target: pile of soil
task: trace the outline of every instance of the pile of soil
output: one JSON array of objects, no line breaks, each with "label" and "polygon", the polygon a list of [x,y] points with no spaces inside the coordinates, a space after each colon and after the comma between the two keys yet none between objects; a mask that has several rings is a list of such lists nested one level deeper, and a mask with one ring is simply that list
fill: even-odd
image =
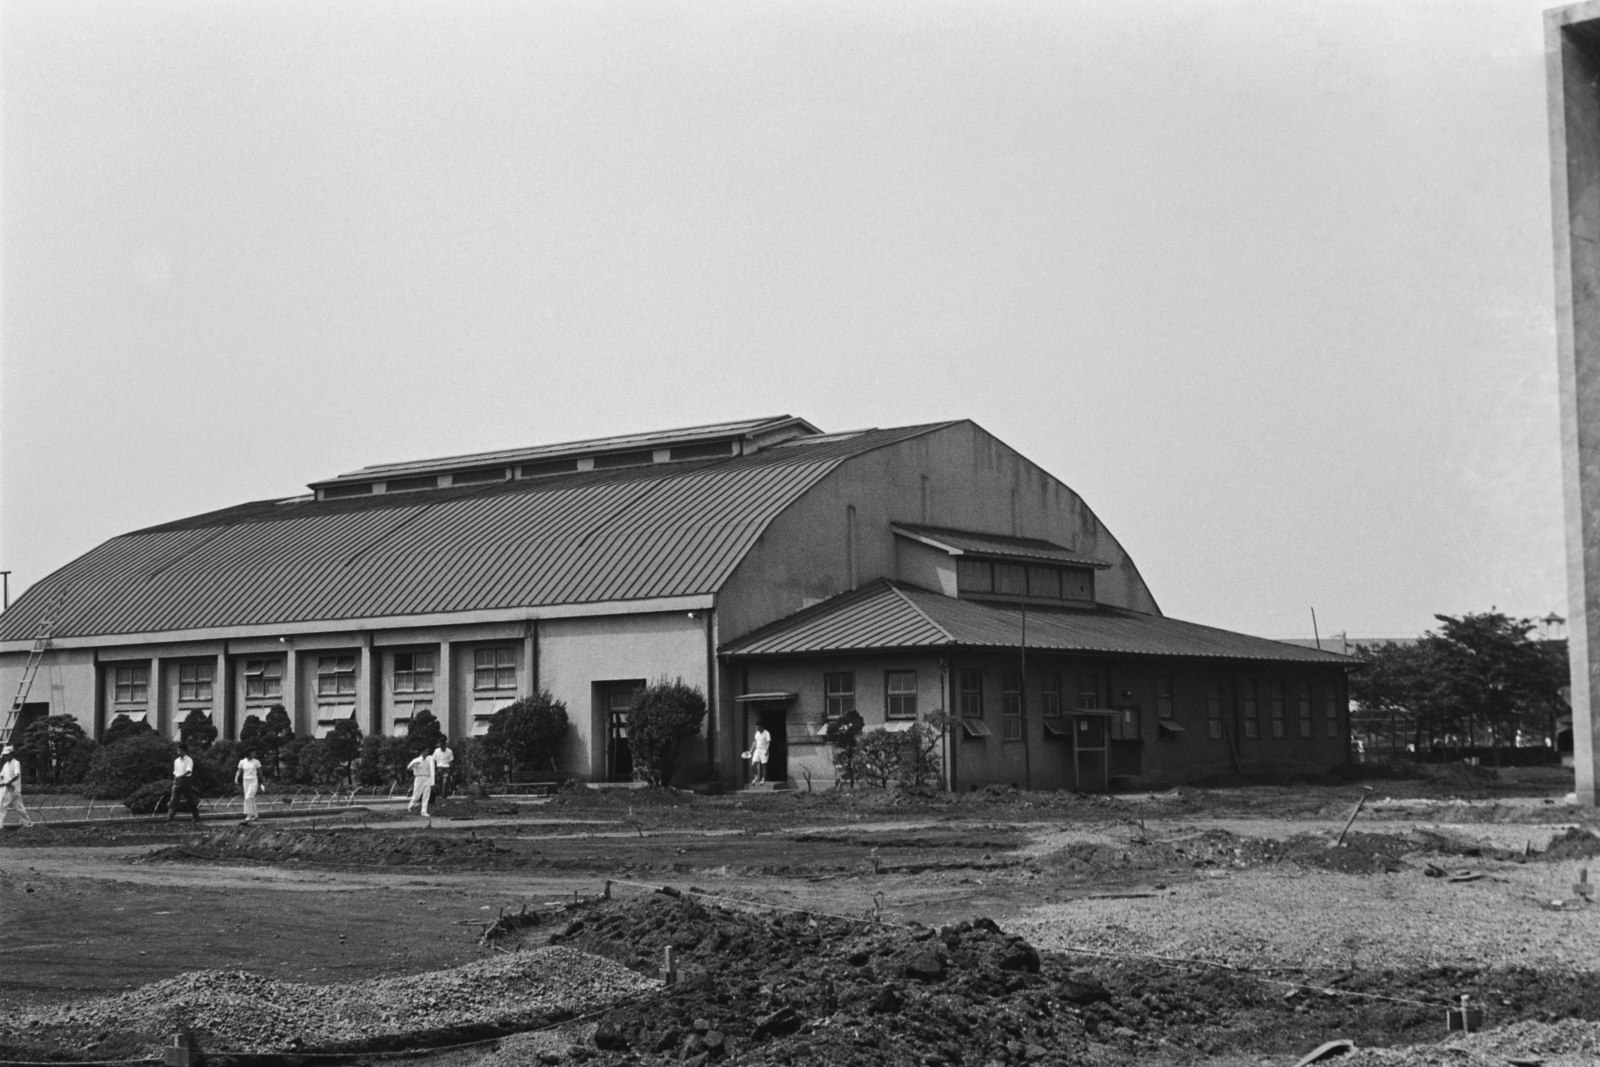
[{"label": "pile of soil", "polygon": [[1560,833],[1553,836],[1546,850],[1537,854],[1537,858],[1548,861],[1580,860],[1600,857],[1600,833],[1577,827],[1570,827]]},{"label": "pile of soil", "polygon": [[568,1049],[571,1059],[599,1058],[608,1063],[699,1065],[729,1059],[748,1065],[807,1063],[855,1064],[968,1062],[976,1049],[1000,1062],[1079,1063],[1087,1046],[1082,1018],[1063,1003],[1093,1004],[1110,996],[1091,975],[1068,981],[1042,976],[1040,955],[1030,945],[983,918],[939,928],[890,926],[790,913],[756,915],[707,905],[670,891],[662,895],[604,906],[573,922],[550,940],[596,952],[642,970],[658,971],[670,946],[680,978],[663,997],[615,1008],[600,1016],[589,1047]]},{"label": "pile of soil", "polygon": [[184,843],[151,851],[143,860],[191,862],[198,860],[283,864],[310,864],[350,868],[422,866],[449,866],[491,869],[511,868],[524,863],[524,854],[474,832],[466,835],[443,835],[372,829],[314,829],[258,823],[216,830]]}]

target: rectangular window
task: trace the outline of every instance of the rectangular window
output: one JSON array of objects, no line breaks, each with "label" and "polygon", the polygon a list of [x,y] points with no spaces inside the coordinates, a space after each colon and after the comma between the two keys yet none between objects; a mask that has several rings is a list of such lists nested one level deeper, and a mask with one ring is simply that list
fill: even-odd
[{"label": "rectangular window", "polygon": [[885,698],[886,718],[891,719],[915,719],[917,715],[917,696],[916,675],[914,671],[890,671],[885,673]]},{"label": "rectangular window", "polygon": [[1223,702],[1221,682],[1217,680],[1210,680],[1207,684],[1207,706],[1208,738],[1213,739],[1222,739],[1224,735]]},{"label": "rectangular window", "polygon": [[1253,679],[1245,679],[1240,682],[1240,702],[1243,737],[1247,739],[1259,739],[1259,718],[1257,694],[1257,682]]},{"label": "rectangular window", "polygon": [[1301,681],[1298,688],[1299,733],[1302,738],[1311,738],[1314,732],[1313,721],[1313,709],[1311,687],[1309,681]]},{"label": "rectangular window", "polygon": [[986,561],[957,558],[957,571],[958,591],[987,593],[994,591],[992,565]]},{"label": "rectangular window", "polygon": [[1078,709],[1092,709],[1099,708],[1101,704],[1099,693],[1099,677],[1094,674],[1087,673],[1079,676],[1079,685],[1077,703]]},{"label": "rectangular window", "polygon": [[1057,568],[1043,566],[1029,565],[1027,576],[1029,596],[1053,599],[1060,599],[1062,595],[1061,574]]},{"label": "rectangular window", "polygon": [[478,648],[474,653],[473,688],[475,692],[515,690],[517,684],[516,669],[516,649],[512,647]]},{"label": "rectangular window", "polygon": [[1019,741],[1023,739],[1024,710],[1023,677],[1020,672],[1005,672],[1002,676],[1002,707],[1003,723],[1002,738],[1007,741]]},{"label": "rectangular window", "polygon": [[1041,676],[1041,707],[1042,715],[1046,718],[1060,718],[1063,708],[1061,696],[1061,675],[1057,673],[1046,673]]},{"label": "rectangular window", "polygon": [[1330,738],[1336,738],[1340,737],[1338,695],[1335,687],[1330,683],[1325,695],[1326,736]]},{"label": "rectangular window", "polygon": [[827,719],[834,720],[856,708],[854,672],[832,672],[824,674],[824,714]]},{"label": "rectangular window", "polygon": [[211,703],[213,699],[215,671],[215,662],[200,662],[179,664],[179,689],[178,698],[181,703]]},{"label": "rectangular window", "polygon": [[327,698],[353,697],[355,693],[355,656],[351,655],[318,657],[316,691],[319,699]]},{"label": "rectangular window", "polygon": [[960,674],[959,705],[962,718],[979,719],[984,718],[983,697],[983,675],[981,671],[973,670],[962,670]]},{"label": "rectangular window", "polygon": [[1175,714],[1174,702],[1173,681],[1170,676],[1161,676],[1156,679],[1156,697],[1158,718],[1164,720],[1172,720]]},{"label": "rectangular window", "polygon": [[1094,584],[1093,571],[1086,568],[1066,568],[1062,574],[1063,598],[1071,600],[1089,602],[1094,601]]},{"label": "rectangular window", "polygon": [[1286,709],[1285,686],[1281,680],[1273,680],[1269,683],[1271,724],[1272,738],[1286,738]]},{"label": "rectangular window", "polygon": [[149,665],[118,666],[114,670],[114,702],[120,704],[146,704],[148,699]]},{"label": "rectangular window", "polygon": [[393,690],[397,694],[434,693],[434,654],[430,652],[411,652],[409,653],[395,653],[394,658]]},{"label": "rectangular window", "polygon": [[1001,594],[1021,596],[1027,594],[1027,568],[1021,564],[994,563],[994,592]]},{"label": "rectangular window", "polygon": [[267,660],[247,660],[244,667],[245,693],[247,699],[256,698],[266,699],[282,697],[283,660],[277,658]]}]

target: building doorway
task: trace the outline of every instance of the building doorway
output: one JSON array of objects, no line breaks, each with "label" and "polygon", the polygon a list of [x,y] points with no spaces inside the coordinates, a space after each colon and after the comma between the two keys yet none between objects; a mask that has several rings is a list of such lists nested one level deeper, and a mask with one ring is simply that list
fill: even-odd
[{"label": "building doorway", "polygon": [[[771,736],[766,771],[767,783],[781,785],[787,781],[787,711],[783,705],[771,704],[759,704],[746,710],[746,749],[753,747],[753,739],[758,728],[764,727]],[[744,763],[745,782],[749,782],[753,777],[753,766],[747,759]]]},{"label": "building doorway", "polygon": [[600,734],[604,739],[604,751],[603,780],[609,782],[631,782],[634,777],[634,766],[628,734],[628,717],[634,698],[643,686],[643,682],[632,681],[617,683],[608,683],[600,686],[597,700],[600,722]]}]

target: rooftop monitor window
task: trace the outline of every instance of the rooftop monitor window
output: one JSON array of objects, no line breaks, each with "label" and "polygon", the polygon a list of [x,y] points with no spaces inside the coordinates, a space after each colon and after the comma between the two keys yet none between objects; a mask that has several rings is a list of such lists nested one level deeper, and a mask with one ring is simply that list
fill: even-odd
[{"label": "rooftop monitor window", "polygon": [[559,459],[523,464],[520,469],[520,476],[526,478],[552,474],[573,472],[578,469],[576,459]]},{"label": "rooftop monitor window", "polygon": [[351,497],[371,494],[374,486],[370,483],[359,483],[351,485],[336,485],[323,487],[322,494],[325,499],[331,499]]},{"label": "rooftop monitor window", "polygon": [[386,484],[386,492],[401,492],[435,488],[437,484],[437,477],[432,475],[390,480]]},{"label": "rooftop monitor window", "polygon": [[677,446],[670,449],[670,458],[675,461],[725,457],[732,454],[733,442],[727,441],[720,441],[691,445]]},{"label": "rooftop monitor window", "polygon": [[996,563],[994,567],[994,591],[1001,594],[1014,595],[1027,595],[1027,567],[1018,564]]},{"label": "rooftop monitor window", "polygon": [[641,451],[614,453],[596,456],[593,461],[595,469],[606,469],[651,464],[653,461],[654,451]]},{"label": "rooftop monitor window", "polygon": [[1028,592],[1031,596],[1058,599],[1062,596],[1061,571],[1054,567],[1030,565],[1027,569]]},{"label": "rooftop monitor window", "polygon": [[506,476],[506,470],[502,467],[494,467],[453,473],[451,479],[453,485],[485,483],[504,480]]},{"label": "rooftop monitor window", "polygon": [[983,560],[974,560],[963,557],[957,559],[957,577],[959,590],[965,592],[993,592],[993,579],[991,563]]}]

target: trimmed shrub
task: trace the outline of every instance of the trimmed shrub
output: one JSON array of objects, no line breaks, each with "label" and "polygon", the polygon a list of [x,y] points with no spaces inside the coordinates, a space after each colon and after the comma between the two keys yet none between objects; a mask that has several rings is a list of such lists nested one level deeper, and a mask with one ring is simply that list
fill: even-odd
[{"label": "trimmed shrub", "polygon": [[505,762],[508,778],[513,781],[524,775],[544,773],[558,774],[556,759],[561,741],[570,727],[565,703],[555,700],[546,689],[535,696],[521,699],[495,713],[481,747],[496,749]]},{"label": "trimmed shrub", "polygon": [[[91,757],[83,783],[83,794],[93,799],[124,800],[145,784],[158,783],[170,789],[173,762],[175,755],[174,746],[154,733],[150,732],[130,735],[117,742],[100,746]],[[196,760],[197,787],[202,762]]]},{"label": "trimmed shrub", "polygon": [[822,732],[823,737],[831,746],[836,777],[854,788],[859,772],[858,748],[864,728],[864,719],[852,708],[826,724]]},{"label": "trimmed shrub", "polygon": [[641,690],[635,697],[628,714],[628,737],[635,778],[657,787],[669,784],[683,743],[699,734],[707,710],[705,698],[699,689],[689,685],[680,678],[670,682],[663,680]]},{"label": "trimmed shrub", "polygon": [[101,739],[102,745],[110,745],[129,737],[143,735],[155,736],[156,732],[145,719],[135,722],[125,714],[117,714],[103,732]]}]

